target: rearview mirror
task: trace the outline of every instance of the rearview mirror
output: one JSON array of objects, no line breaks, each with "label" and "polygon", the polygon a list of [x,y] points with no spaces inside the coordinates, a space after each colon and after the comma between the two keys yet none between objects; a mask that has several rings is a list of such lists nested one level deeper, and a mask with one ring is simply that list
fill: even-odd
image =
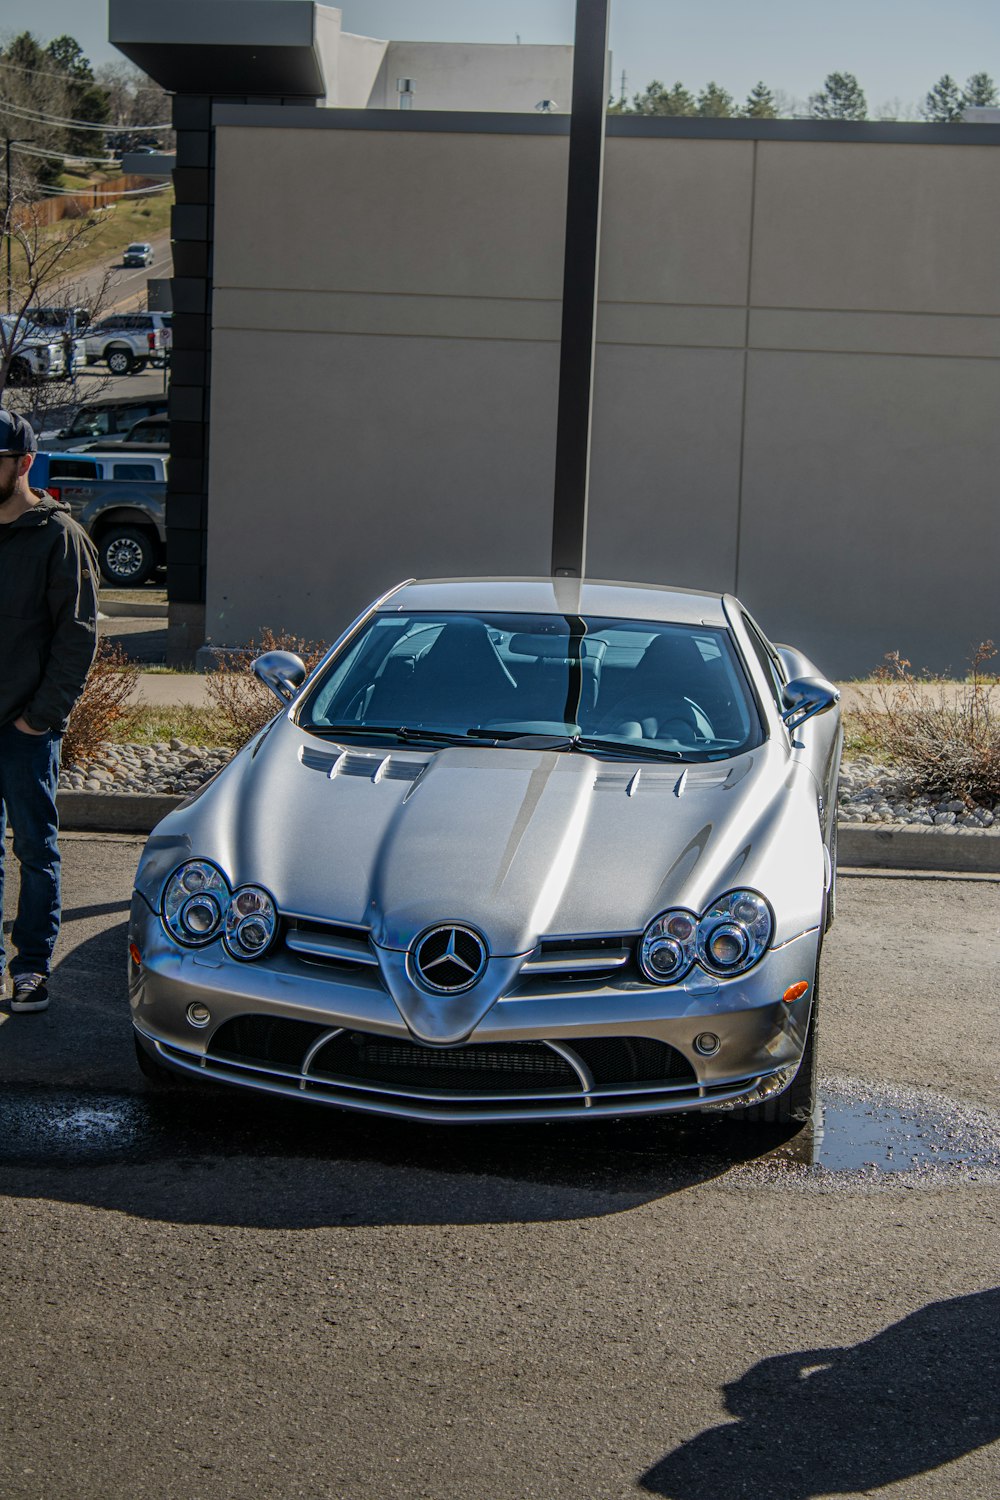
[{"label": "rearview mirror", "polygon": [[260,681],[284,704],[291,702],[307,675],[305,664],[299,656],[290,652],[275,650],[263,654],[252,662],[251,669]]},{"label": "rearview mirror", "polygon": [[840,698],[840,690],[824,679],[816,677],[794,678],[786,684],[783,690],[783,705],[782,720],[790,731],[797,729],[810,718],[836,706]]}]

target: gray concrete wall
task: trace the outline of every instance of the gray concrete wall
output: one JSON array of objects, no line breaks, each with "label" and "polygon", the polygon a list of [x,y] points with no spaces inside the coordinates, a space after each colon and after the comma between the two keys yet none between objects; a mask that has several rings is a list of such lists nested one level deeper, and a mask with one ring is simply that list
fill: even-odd
[{"label": "gray concrete wall", "polygon": [[[891,648],[935,669],[961,668],[978,639],[1000,636],[994,576],[1000,543],[1000,279],[1000,148],[990,146],[616,137],[607,143],[588,573],[736,590],[774,637],[802,645],[831,675],[863,674]],[[215,644],[235,644],[266,624],[328,638],[377,590],[408,574],[547,571],[554,450],[566,138],[529,134],[224,127],[218,130],[207,631]]]}]

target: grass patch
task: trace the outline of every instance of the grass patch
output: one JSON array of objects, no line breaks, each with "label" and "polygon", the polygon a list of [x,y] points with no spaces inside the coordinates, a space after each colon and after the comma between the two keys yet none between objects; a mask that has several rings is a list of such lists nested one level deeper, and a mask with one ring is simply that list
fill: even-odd
[{"label": "grass patch", "polygon": [[[122,199],[93,213],[86,230],[59,261],[58,280],[64,284],[72,274],[91,269],[95,264],[110,260],[120,262],[121,254],[129,242],[148,240],[169,230],[174,194],[172,186],[167,191],[158,193],[149,198]],[[69,219],[42,232],[42,243],[58,242],[61,235],[80,233],[81,221]],[[23,279],[25,270],[23,250],[15,236],[11,242],[12,274],[16,286]],[[155,263],[149,274],[157,275]]]},{"label": "grass patch", "polygon": [[879,742],[866,727],[858,713],[849,711],[843,715],[844,739],[844,757],[850,759],[865,755],[888,761],[888,757]]},{"label": "grass patch", "polygon": [[186,744],[203,748],[215,748],[226,744],[226,734],[215,709],[180,705],[152,707],[141,705],[129,717],[128,721],[114,726],[107,738],[113,743],[132,743],[151,745],[177,738]]}]

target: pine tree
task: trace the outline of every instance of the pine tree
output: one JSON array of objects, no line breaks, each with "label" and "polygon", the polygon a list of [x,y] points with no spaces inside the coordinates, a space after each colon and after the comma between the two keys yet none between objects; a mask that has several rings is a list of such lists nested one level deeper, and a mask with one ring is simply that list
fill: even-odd
[{"label": "pine tree", "polygon": [[962,94],[962,107],[995,107],[998,103],[998,90],[991,77],[986,72],[979,72],[969,76]]},{"label": "pine tree", "polygon": [[925,97],[921,105],[921,113],[926,120],[942,123],[960,120],[964,106],[961,93],[952,75],[944,74],[937,82]]},{"label": "pine tree", "polygon": [[669,91],[660,80],[653,80],[641,94],[636,94],[633,99],[633,112],[646,115],[665,116],[687,116],[696,114],[696,103],[694,98],[679,81]]},{"label": "pine tree", "polygon": [[835,72],[828,75],[820,92],[811,96],[809,101],[810,113],[814,118],[845,120],[864,120],[867,116],[867,100],[854,74]]},{"label": "pine tree", "polygon": [[750,91],[742,111],[744,117],[752,119],[770,119],[777,118],[777,110],[775,98],[772,92],[761,80]]},{"label": "pine tree", "polygon": [[[109,121],[108,94],[96,82],[91,65],[77,41],[68,35],[63,35],[50,42],[45,50],[46,65],[65,76],[70,118],[101,125]],[[102,154],[101,136],[93,131],[68,129],[65,148],[69,154],[96,156]]]},{"label": "pine tree", "polygon": [[696,110],[698,115],[702,117],[713,117],[728,118],[733,116],[735,112],[733,97],[714,81],[710,81],[702,90],[698,96]]}]

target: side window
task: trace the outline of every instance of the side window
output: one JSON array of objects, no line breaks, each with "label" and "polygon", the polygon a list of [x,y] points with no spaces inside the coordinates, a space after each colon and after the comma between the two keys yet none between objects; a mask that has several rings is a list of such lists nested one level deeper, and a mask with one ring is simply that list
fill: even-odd
[{"label": "side window", "polygon": [[154,466],[150,464],[136,463],[114,463],[112,477],[116,480],[122,480],[134,482],[153,482],[156,478]]},{"label": "side window", "polygon": [[98,468],[96,462],[77,459],[56,459],[54,456],[50,462],[50,478],[66,480],[96,480],[98,476]]},{"label": "side window", "polygon": [[149,407],[140,404],[120,410],[116,413],[115,432],[128,432],[137,421],[151,414]]},{"label": "side window", "polygon": [[109,431],[110,418],[108,411],[90,411],[83,409],[75,417],[71,426],[70,431],[73,436],[84,435],[90,435],[97,436],[105,434]]},{"label": "side window", "polygon": [[782,680],[776,663],[756,628],[749,618],[744,615],[743,622],[748,633],[752,648],[763,671],[771,691],[772,696],[779,710],[783,708],[782,693]]}]

